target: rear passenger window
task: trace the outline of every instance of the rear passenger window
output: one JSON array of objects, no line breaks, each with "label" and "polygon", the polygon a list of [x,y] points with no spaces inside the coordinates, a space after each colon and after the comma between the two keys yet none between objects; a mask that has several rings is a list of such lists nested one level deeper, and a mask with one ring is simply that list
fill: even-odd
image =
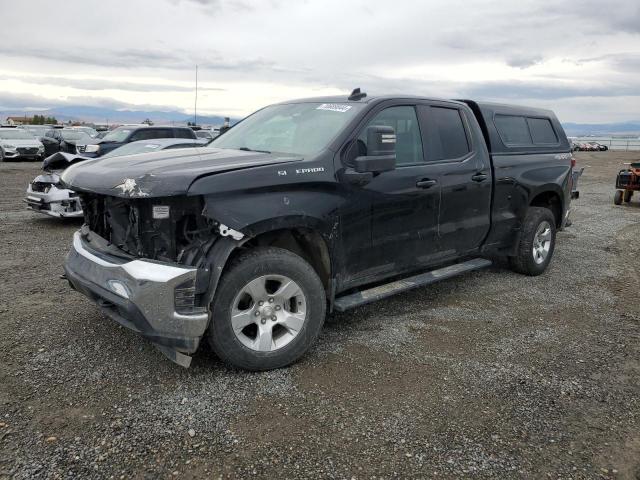
[{"label": "rear passenger window", "polygon": [[145,140],[149,140],[157,137],[153,137],[152,130],[139,130],[134,133],[131,136],[129,140],[131,142]]},{"label": "rear passenger window", "polygon": [[437,131],[436,139],[439,139],[439,145],[435,145],[434,152],[434,160],[454,159],[462,157],[470,152],[470,147],[462,118],[459,110],[454,108],[436,107],[431,107],[431,112]]},{"label": "rear passenger window", "polygon": [[188,129],[174,129],[175,137],[176,138],[193,139],[195,135],[195,134],[192,130]]},{"label": "rear passenger window", "polygon": [[145,140],[160,139],[169,138],[173,138],[173,133],[172,129],[168,128],[156,128],[152,129],[148,129],[140,130],[133,135],[131,141]]},{"label": "rear passenger window", "polygon": [[500,136],[505,144],[506,145],[531,145],[532,142],[527,123],[525,118],[521,116],[501,115],[496,115],[494,122]]},{"label": "rear passenger window", "polygon": [[534,118],[528,117],[527,121],[529,125],[531,135],[534,144],[554,144],[558,143],[558,139],[549,119],[543,118]]}]

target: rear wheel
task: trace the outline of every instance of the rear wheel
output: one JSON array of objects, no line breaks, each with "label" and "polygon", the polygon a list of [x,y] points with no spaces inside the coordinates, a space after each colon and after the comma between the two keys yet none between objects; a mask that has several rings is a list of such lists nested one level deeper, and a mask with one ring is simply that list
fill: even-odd
[{"label": "rear wheel", "polygon": [[623,200],[625,203],[629,203],[631,200],[633,195],[633,191],[631,190],[625,190],[623,196]]},{"label": "rear wheel", "polygon": [[616,190],[615,194],[614,195],[614,200],[613,200],[615,205],[621,205],[623,198],[623,191],[621,190]]},{"label": "rear wheel", "polygon": [[318,337],[324,321],[326,309],[325,291],[321,281],[313,268],[301,257],[287,250],[269,247],[253,249],[237,258],[222,277],[212,306],[212,318],[208,336],[212,348],[222,360],[237,367],[252,370],[266,370],[286,366],[298,360]]},{"label": "rear wheel", "polygon": [[530,207],[527,212],[517,248],[517,254],[510,258],[510,263],[513,270],[526,275],[534,276],[539,275],[545,271],[552,258],[554,250],[556,233],[555,218],[553,214],[549,209],[541,207]]}]

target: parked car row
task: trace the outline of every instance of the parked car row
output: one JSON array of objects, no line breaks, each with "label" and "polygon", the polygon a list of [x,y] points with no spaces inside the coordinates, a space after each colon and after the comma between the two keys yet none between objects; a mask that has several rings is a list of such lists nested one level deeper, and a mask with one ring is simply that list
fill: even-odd
[{"label": "parked car row", "polygon": [[606,145],[595,142],[572,142],[572,151],[606,151],[610,148]]},{"label": "parked car row", "polygon": [[157,126],[151,126],[146,124],[122,125],[110,131],[103,131],[99,132],[90,127],[82,126],[65,127],[57,125],[32,125],[0,127],[0,162],[6,159],[21,160],[41,160],[58,152],[77,154],[93,158],[102,156],[128,143],[146,140],[168,139],[175,138],[198,140],[206,145],[219,135],[220,131],[200,129],[195,130],[189,127]]}]

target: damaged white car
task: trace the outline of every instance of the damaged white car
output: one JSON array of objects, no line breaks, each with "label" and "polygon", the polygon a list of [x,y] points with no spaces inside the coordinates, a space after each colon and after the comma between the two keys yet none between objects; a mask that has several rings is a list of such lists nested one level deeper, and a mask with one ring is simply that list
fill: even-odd
[{"label": "damaged white car", "polygon": [[[81,202],[76,192],[63,187],[60,183],[60,176],[66,168],[78,162],[92,160],[91,158],[80,155],[62,152],[58,152],[46,158],[43,163],[45,174],[37,176],[27,187],[25,200],[28,209],[55,217],[83,217],[83,212]],[[206,146],[207,141],[201,140],[173,138],[169,139],[161,139],[147,140],[129,143],[101,157],[105,158],[144,153],[170,149],[200,147]]]},{"label": "damaged white car", "polygon": [[25,201],[28,209],[55,217],[82,217],[83,213],[79,197],[76,192],[63,187],[60,183],[60,176],[65,168],[76,162],[87,160],[87,158],[73,154],[58,152],[46,159],[43,163],[45,174],[37,176],[27,187]]}]

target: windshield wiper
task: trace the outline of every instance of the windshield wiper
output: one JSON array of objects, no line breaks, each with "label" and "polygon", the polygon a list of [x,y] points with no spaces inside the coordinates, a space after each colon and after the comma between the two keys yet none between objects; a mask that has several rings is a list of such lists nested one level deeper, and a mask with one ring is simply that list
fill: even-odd
[{"label": "windshield wiper", "polygon": [[237,150],[245,151],[263,153],[269,154],[271,153],[270,151],[262,150],[258,150],[252,149],[248,147],[241,147]]}]

